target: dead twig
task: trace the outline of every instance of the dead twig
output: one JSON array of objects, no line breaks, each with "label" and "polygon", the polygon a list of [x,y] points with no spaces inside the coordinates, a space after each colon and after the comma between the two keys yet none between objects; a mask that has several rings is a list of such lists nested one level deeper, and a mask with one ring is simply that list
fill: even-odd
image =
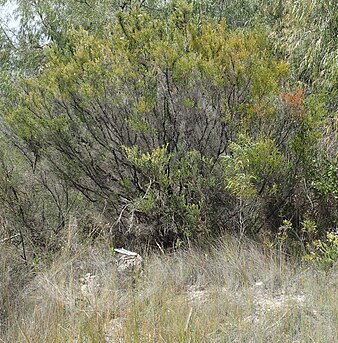
[{"label": "dead twig", "polygon": [[12,239],[20,236],[19,232],[18,234],[16,234],[14,235],[1,240],[0,243],[0,244],[10,240]]}]

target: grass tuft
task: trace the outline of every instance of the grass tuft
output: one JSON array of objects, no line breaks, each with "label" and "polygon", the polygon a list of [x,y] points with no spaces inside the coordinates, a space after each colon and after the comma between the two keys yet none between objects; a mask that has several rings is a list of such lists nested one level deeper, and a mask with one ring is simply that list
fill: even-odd
[{"label": "grass tuft", "polygon": [[[170,254],[150,254],[145,257],[144,273],[135,281],[118,274],[114,260],[107,245],[82,246],[75,252],[66,250],[52,262],[41,267],[22,289],[11,312],[7,313],[6,322],[3,326],[1,341],[8,343],[103,342],[120,343],[157,342],[331,342],[337,341],[338,313],[336,305],[337,269],[333,268],[328,272],[312,269],[287,260],[282,256],[265,252],[257,243],[246,241],[239,242],[236,238],[226,237],[204,251],[195,248]],[[1,283],[6,276],[3,260],[1,272]],[[2,306],[7,306],[3,300]]]}]

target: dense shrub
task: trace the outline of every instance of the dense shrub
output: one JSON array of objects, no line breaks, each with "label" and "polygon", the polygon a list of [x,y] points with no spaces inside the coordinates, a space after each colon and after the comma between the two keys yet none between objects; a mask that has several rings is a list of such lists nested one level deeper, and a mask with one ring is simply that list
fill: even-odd
[{"label": "dense shrub", "polygon": [[[287,38],[293,37],[310,24],[310,12],[300,27],[280,29],[282,24],[292,23],[300,12],[298,6],[294,12],[290,2],[273,5],[268,1],[222,2],[224,7],[217,6],[219,2],[173,1],[168,4],[152,1],[121,4],[113,1],[96,4],[86,11],[73,1],[59,5],[50,0],[30,7],[20,2],[24,29],[17,44],[21,47],[26,38],[39,45],[38,49],[26,50],[21,54],[7,53],[4,58],[12,63],[3,77],[16,82],[2,87],[1,111],[5,121],[4,133],[15,146],[22,161],[12,169],[23,178],[13,183],[22,192],[21,182],[28,182],[29,190],[12,202],[22,210],[21,218],[32,218],[20,225],[38,234],[37,242],[45,239],[48,226],[56,230],[63,225],[71,211],[92,204],[110,223],[109,230],[118,242],[151,240],[167,246],[192,239],[202,239],[226,229],[253,234],[263,231],[276,233],[286,219],[291,222],[295,237],[299,236],[304,220],[313,220],[319,229],[318,234],[337,224],[337,172],[335,130],[331,130],[333,103],[326,98],[327,92],[334,88],[331,65],[334,54],[330,37],[323,43],[330,59],[325,70],[320,67],[309,76],[304,76],[317,62],[307,59],[306,40],[301,47],[295,46],[290,55],[286,50]],[[41,16],[33,30],[25,21],[35,13]],[[315,82],[326,69],[325,82],[320,89]],[[66,24],[64,31],[57,28],[54,23]],[[112,10],[97,19],[103,8]],[[72,208],[70,197],[77,199],[77,205]],[[19,169],[29,165],[26,175]],[[4,182],[1,190],[6,194],[8,189]],[[247,16],[246,22],[240,19],[243,13]],[[26,207],[19,205],[22,197]]]}]

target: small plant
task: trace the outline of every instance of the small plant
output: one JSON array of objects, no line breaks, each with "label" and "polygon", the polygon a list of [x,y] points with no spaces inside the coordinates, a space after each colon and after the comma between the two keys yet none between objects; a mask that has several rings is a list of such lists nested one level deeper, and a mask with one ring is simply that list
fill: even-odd
[{"label": "small plant", "polygon": [[283,220],[282,226],[279,227],[277,235],[277,241],[279,246],[279,250],[283,250],[284,247],[288,245],[290,239],[289,236],[292,229],[292,223],[288,220]]},{"label": "small plant", "polygon": [[327,232],[325,240],[319,239],[307,244],[307,249],[310,251],[302,258],[306,261],[313,261],[319,264],[319,266],[326,270],[330,269],[338,260],[338,236],[336,232]]}]

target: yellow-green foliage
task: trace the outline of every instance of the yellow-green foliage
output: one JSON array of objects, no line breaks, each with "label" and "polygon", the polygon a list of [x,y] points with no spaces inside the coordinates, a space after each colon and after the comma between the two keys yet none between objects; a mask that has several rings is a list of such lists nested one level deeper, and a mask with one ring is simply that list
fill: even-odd
[{"label": "yellow-green foliage", "polygon": [[128,160],[134,165],[137,169],[142,170],[143,174],[148,178],[150,183],[155,182],[159,183],[160,186],[164,187],[168,186],[168,176],[165,170],[169,167],[170,155],[167,151],[167,147],[159,147],[150,152],[146,153],[140,153],[137,146],[131,148],[125,147],[125,152],[126,150]]},{"label": "yellow-green foliage", "polygon": [[[270,123],[276,115],[275,99],[279,92],[281,78],[287,76],[288,68],[284,61],[279,61],[271,54],[266,34],[263,29],[230,31],[224,21],[219,22],[207,17],[198,23],[192,13],[192,7],[182,3],[165,18],[155,17],[150,13],[136,8],[126,13],[118,12],[114,22],[103,27],[100,33],[91,33],[83,28],[73,27],[67,32],[67,44],[62,47],[54,43],[45,48],[46,63],[39,76],[22,79],[21,84],[25,91],[21,93],[18,107],[7,111],[7,120],[23,139],[38,142],[39,152],[53,159],[55,147],[60,160],[58,164],[64,174],[78,175],[77,187],[82,187],[83,173],[95,182],[92,186],[84,185],[86,190],[99,185],[104,193],[107,186],[114,192],[115,185],[101,185],[101,181],[96,181],[96,165],[100,168],[107,163],[108,153],[84,151],[83,140],[94,146],[97,142],[110,148],[116,158],[122,155],[139,176],[137,185],[134,176],[119,176],[118,183],[138,211],[149,213],[167,213],[166,217],[184,230],[188,227],[198,231],[199,223],[206,222],[208,207],[214,212],[210,199],[215,195],[229,190],[236,195],[243,190],[233,185],[246,179],[259,181],[264,177],[275,172],[282,158],[269,135],[259,141],[251,140],[252,148],[241,147],[241,142],[232,144],[230,149],[236,156],[233,163],[247,165],[235,166],[232,174],[219,167],[219,155],[226,145],[225,131],[235,138],[241,133],[250,132],[258,119]],[[96,160],[92,170],[82,164],[93,164],[94,155]],[[130,185],[136,186],[136,192],[130,192]],[[254,193],[255,184],[251,181],[249,185]],[[265,161],[258,154],[268,155]]]},{"label": "yellow-green foliage", "polygon": [[255,141],[245,136],[241,136],[238,141],[238,143],[233,143],[230,147],[233,157],[227,156],[223,156],[222,163],[226,171],[225,173],[226,181],[225,179],[226,186],[239,196],[254,195],[257,189],[255,186],[260,185],[263,180],[269,179],[269,187],[275,191],[276,191],[277,184],[273,182],[283,171],[287,170],[287,162],[272,140],[268,138],[261,138]]},{"label": "yellow-green foliage", "polygon": [[[327,114],[325,104],[316,94],[309,95],[311,89],[306,82],[296,83],[289,75],[295,75],[292,60],[278,50],[277,38],[271,33],[278,25],[266,26],[262,17],[259,25],[236,25],[236,17],[241,9],[238,1],[233,5],[236,10],[228,23],[225,18],[230,16],[216,10],[216,2],[209,6],[203,2],[174,1],[162,6],[163,12],[155,10],[161,4],[153,0],[148,7],[136,2],[114,12],[114,18],[91,28],[86,17],[81,25],[76,21],[51,41],[40,51],[41,67],[37,73],[20,73],[9,105],[1,105],[6,122],[37,160],[98,206],[109,209],[109,219],[131,229],[130,223],[151,222],[159,232],[174,232],[174,241],[182,233],[219,231],[223,227],[258,231],[263,227],[276,231],[284,218],[294,218],[298,231],[312,204],[319,207],[322,187],[313,167],[327,157],[317,144],[324,134],[322,128]],[[324,226],[335,217],[332,210],[329,217],[319,209],[312,219]],[[266,1],[245,2],[246,10],[254,14],[260,12],[254,4],[263,3],[262,12],[266,11]],[[272,5],[264,15],[269,16],[283,16],[283,11]],[[331,187],[325,199],[332,203]],[[302,187],[307,191],[299,197],[297,193]]]},{"label": "yellow-green foliage", "polygon": [[321,267],[327,270],[333,266],[337,264],[338,256],[338,236],[336,232],[327,232],[326,239],[320,239],[311,241],[307,245],[307,249],[308,253],[303,256],[304,261],[310,261],[315,262]]},{"label": "yellow-green foliage", "polygon": [[[123,104],[129,95],[128,102],[132,107],[135,114],[130,120],[132,128],[137,131],[149,127],[146,116],[156,104],[156,81],[167,68],[176,82],[185,84],[188,89],[199,79],[220,90],[224,87],[233,87],[232,91],[241,93],[241,98],[236,98],[224,107],[224,115],[247,111],[253,116],[271,114],[271,96],[278,93],[278,80],[287,73],[287,65],[282,61],[278,61],[271,57],[265,34],[262,30],[244,31],[228,31],[224,22],[216,24],[210,20],[199,25],[187,17],[183,27],[178,25],[175,13],[167,21],[151,18],[148,13],[141,11],[134,11],[127,14],[118,14],[116,23],[105,27],[100,34],[92,34],[83,29],[71,29],[68,33],[68,46],[62,50],[52,44],[45,51],[47,62],[42,73],[38,77],[23,81],[28,93],[23,94],[22,106],[33,111],[26,113],[20,112],[12,120],[16,121],[18,116],[37,120],[35,113],[47,112],[46,120],[54,121],[63,115],[55,113],[55,102],[69,102],[75,93],[79,98],[79,104],[86,108],[92,105],[92,101],[110,93],[109,101],[118,106]],[[130,86],[141,95],[134,97],[133,93],[127,94]]]}]

